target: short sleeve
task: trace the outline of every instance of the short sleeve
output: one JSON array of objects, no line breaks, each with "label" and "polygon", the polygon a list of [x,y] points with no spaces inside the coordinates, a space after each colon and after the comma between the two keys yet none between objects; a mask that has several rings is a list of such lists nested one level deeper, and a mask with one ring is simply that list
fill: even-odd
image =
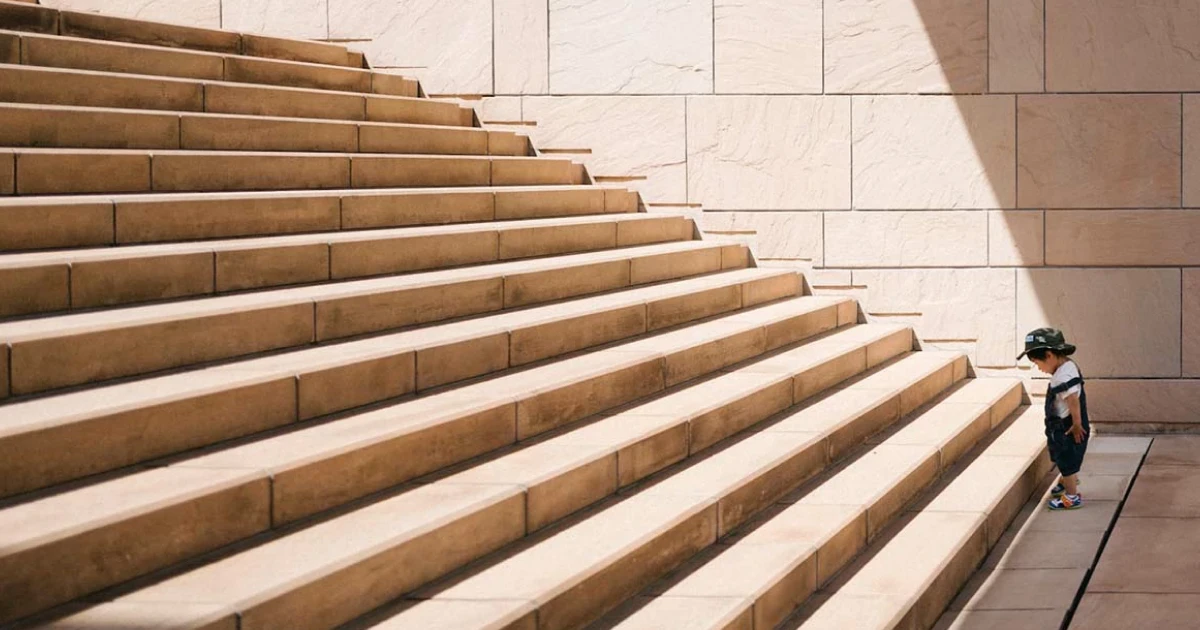
[{"label": "short sleeve", "polygon": [[[1060,385],[1071,381],[1080,377],[1080,372],[1074,362],[1072,361],[1066,363],[1057,370],[1053,376],[1052,381],[1052,386]],[[1082,390],[1081,385],[1077,383],[1057,395],[1059,400],[1065,400],[1072,395],[1078,395]]]}]

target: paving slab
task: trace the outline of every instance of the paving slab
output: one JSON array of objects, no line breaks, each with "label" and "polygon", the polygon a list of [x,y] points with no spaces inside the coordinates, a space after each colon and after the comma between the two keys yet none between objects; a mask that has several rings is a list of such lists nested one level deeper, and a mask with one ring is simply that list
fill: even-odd
[{"label": "paving slab", "polygon": [[1080,603],[1070,625],[1070,630],[1126,630],[1130,629],[1179,630],[1195,628],[1200,617],[1200,594],[1157,594],[1135,593],[1124,594],[1102,593],[1086,593]]},{"label": "paving slab", "polygon": [[1160,436],[1155,439],[1146,457],[1145,465],[1185,465],[1200,466],[1200,436]]},{"label": "paving slab", "polygon": [[1067,612],[1066,608],[1055,610],[972,610],[947,612],[939,621],[933,630],[1058,630]]},{"label": "paving slab", "polygon": [[1192,466],[1153,466],[1147,465],[1140,471],[1136,482],[1130,493],[1122,513],[1122,517],[1155,517],[1200,518],[1200,467]]},{"label": "paving slab", "polygon": [[1200,593],[1200,554],[1195,553],[1200,546],[1200,519],[1176,518],[1151,518],[1129,517],[1123,514],[1114,528],[1088,587],[1088,592],[1173,593]]}]

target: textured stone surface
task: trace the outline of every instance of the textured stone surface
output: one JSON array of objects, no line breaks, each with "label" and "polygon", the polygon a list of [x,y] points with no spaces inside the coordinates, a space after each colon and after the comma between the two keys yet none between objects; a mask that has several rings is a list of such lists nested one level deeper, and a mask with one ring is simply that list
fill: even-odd
[{"label": "textured stone surface", "polygon": [[451,2],[431,0],[329,0],[330,37],[336,39],[369,39],[359,44],[374,67],[399,68],[421,81],[426,92],[432,94],[492,94],[492,5],[490,0],[466,0]]},{"label": "textured stone surface", "polygon": [[1186,0],[1143,0],[1136,2],[1122,2],[1118,0],[1069,0],[1049,2],[1046,7],[1047,87],[1049,91],[1194,91],[1200,88],[1200,5]]},{"label": "textured stone surface", "polygon": [[1172,593],[1186,593],[1192,591],[1200,574],[1200,567],[1194,554],[1180,551],[1195,549],[1200,542],[1200,528],[1196,519],[1161,518],[1135,518],[1121,517],[1115,526],[1088,586],[1088,592]]},{"label": "textured stone surface", "polygon": [[872,212],[857,211],[825,213],[826,264],[837,267],[893,267],[986,266],[988,255],[988,218],[987,213],[964,211],[930,212]]},{"label": "textured stone surface", "polygon": [[1019,206],[1025,208],[1059,207],[1070,208],[1170,207],[1180,205],[1180,101],[1177,95],[1038,95],[1018,97],[1018,174]]},{"label": "textured stone surface", "polygon": [[1169,379],[1141,380],[1107,379],[1088,382],[1089,413],[1093,421],[1112,423],[1130,423],[1147,432],[1176,430],[1185,425],[1197,425],[1200,418],[1195,410],[1200,407],[1200,380],[1191,379],[1185,380]]},{"label": "textured stone surface", "polygon": [[767,261],[775,260],[806,261],[818,266],[822,265],[823,239],[822,214],[815,212],[713,212],[702,215],[702,229],[706,232],[723,235],[752,236],[757,259]]},{"label": "textured stone surface", "polygon": [[1200,269],[1184,269],[1183,273],[1182,300],[1182,368],[1184,377],[1200,377]]},{"label": "textured stone surface", "polygon": [[[871,270],[853,271],[854,285],[866,287],[863,303],[863,310],[870,315],[912,315],[916,332],[923,341],[969,340],[977,342],[974,360],[977,366],[1012,366],[1015,362],[1015,306],[1016,284],[1013,270],[966,269],[956,270],[931,269],[927,270]],[[884,317],[882,321],[892,321],[893,317]]]},{"label": "textured stone surface", "polygon": [[522,99],[524,120],[537,122],[537,126],[527,128],[537,148],[571,149],[590,148],[592,154],[572,156],[584,162],[593,176],[643,176],[648,179],[628,182],[628,186],[641,191],[648,202],[682,202],[687,199],[686,178],[685,101],[683,97],[639,97],[602,96],[598,97],[531,97]]},{"label": "textured stone surface", "polygon": [[848,209],[850,202],[850,98],[824,97],[751,97],[693,97],[688,99],[688,178],[689,202],[704,204],[705,209]]},{"label": "textured stone surface", "polygon": [[210,28],[221,28],[221,0],[45,0],[42,4],[55,8],[102,13],[110,15]]},{"label": "textured stone surface", "polygon": [[1122,517],[1151,517],[1200,518],[1200,468],[1193,466],[1152,466],[1144,466],[1138,473],[1138,477],[1122,511]]},{"label": "textured stone surface", "polygon": [[1044,216],[1042,211],[994,211],[989,213],[989,263],[994,266],[1041,266],[1044,262]]},{"label": "textured stone surface", "polygon": [[608,0],[550,0],[550,86],[553,94],[643,94],[710,93],[713,85],[712,57],[713,6],[710,0],[661,0],[654,2],[612,2]]},{"label": "textured stone surface", "polygon": [[989,4],[989,87],[992,92],[1043,92],[1045,63],[1044,54],[1044,0],[1009,0]]},{"label": "textured stone surface", "polygon": [[875,0],[830,0],[825,3],[825,91],[836,93],[940,93],[983,92],[986,88],[987,54],[987,0],[921,0],[916,2]]},{"label": "textured stone surface", "polygon": [[1125,266],[1200,265],[1200,212],[1193,210],[1159,210],[1095,211],[1047,211],[1045,222],[1047,264],[1070,266]]},{"label": "textured stone surface", "polygon": [[714,0],[714,38],[715,92],[720,93],[755,93],[776,94],[799,93],[822,93],[822,0]]},{"label": "textured stone surface", "polygon": [[549,87],[548,52],[548,0],[504,0],[494,3],[495,71],[495,94],[535,94],[546,93]]},{"label": "textured stone surface", "polygon": [[1184,94],[1183,99],[1183,206],[1188,207],[1200,206],[1200,95],[1192,95]]},{"label": "textured stone surface", "polygon": [[1074,630],[1127,630],[1131,628],[1146,628],[1179,629],[1195,627],[1196,619],[1200,614],[1200,594],[1124,593],[1094,593],[1089,590],[1080,601],[1070,627]]},{"label": "textured stone surface", "polygon": [[325,39],[329,37],[327,0],[303,0],[299,1],[283,0],[221,0],[222,28],[257,33],[300,39]]},{"label": "textured stone surface", "polygon": [[1014,96],[971,96],[949,97],[917,96],[854,97],[853,109],[854,155],[854,207],[865,209],[1011,208],[1015,200],[1015,145]]},{"label": "textured stone surface", "polygon": [[1068,340],[1078,346],[1077,358],[1085,377],[1157,376],[1161,377],[1180,376],[1180,271],[1176,269],[1018,269],[1018,329],[1024,331],[1051,325],[1064,330]]}]

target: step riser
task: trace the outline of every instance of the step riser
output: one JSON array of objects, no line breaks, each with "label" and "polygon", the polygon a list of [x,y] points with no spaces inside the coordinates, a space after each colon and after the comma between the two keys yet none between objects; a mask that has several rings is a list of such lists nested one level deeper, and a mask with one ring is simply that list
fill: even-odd
[{"label": "step riser", "polygon": [[528,228],[507,228],[424,236],[237,249],[93,260],[67,260],[48,265],[0,269],[0,317],[121,305],[156,300],[218,294],[226,292],[353,279],[589,251],[689,240],[693,231],[690,221],[677,217],[665,216],[652,219],[629,219],[639,225],[628,225],[621,221]]},{"label": "step riser", "polygon": [[44,6],[0,4],[0,28],[22,31],[175,48],[181,48],[219,53],[237,54],[358,68],[363,66],[361,53],[353,53],[340,46],[299,40],[290,40],[254,34],[244,34],[128,19],[98,14],[63,10],[59,11]]},{"label": "step riser", "polygon": [[[20,65],[152,76],[219,81],[412,97],[419,96],[418,82],[393,75],[379,75],[367,70],[295,62],[237,55],[226,55],[177,49],[136,46],[85,39],[67,38],[24,33],[19,35]],[[1,33],[11,38],[17,34]],[[7,63],[17,63],[9,58]]]},{"label": "step riser", "polygon": [[[513,329],[500,335],[489,335],[477,340],[405,351],[331,367],[282,375],[253,385],[175,400],[151,407],[128,410],[54,428],[0,438],[0,498],[229,439],[413,393],[418,389],[483,375],[517,365],[509,360],[525,339],[541,337],[559,328],[557,321]],[[609,314],[601,312],[570,319],[574,334],[566,338],[564,347],[538,350],[539,360],[609,342],[759,303],[749,299],[715,307],[698,301],[679,310],[677,297],[649,301],[642,306],[644,327],[613,331],[611,336],[597,336],[594,330]],[[761,298],[776,299],[798,295],[800,288],[797,276],[778,276],[734,285],[739,291]],[[95,448],[81,448],[54,458],[29,456],[62,443],[90,444]],[[670,309],[669,319],[657,315],[664,308]],[[123,437],[130,435],[142,436],[134,442]]]},{"label": "step riser", "polygon": [[556,191],[552,189],[534,191],[432,192],[325,194],[245,197],[217,196],[211,199],[137,198],[85,201],[42,199],[27,205],[0,205],[0,251],[156,243],[176,241],[399,227],[637,212],[638,194],[627,190],[594,188]]},{"label": "step riser", "polygon": [[259,154],[181,155],[138,153],[84,153],[67,152],[32,153],[16,151],[16,195],[56,194],[237,191],[417,187],[574,185],[582,184],[577,166],[569,161],[538,158],[418,157],[363,155],[287,155]]},{"label": "step riser", "polygon": [[450,128],[395,127],[337,122],[319,122],[278,119],[239,118],[204,115],[117,112],[105,110],[49,110],[0,105],[0,145],[12,147],[48,148],[144,149],[224,151],[260,151],[411,154],[432,155],[481,155],[529,156],[529,140],[512,133],[460,127]]},{"label": "step riser", "polygon": [[471,127],[475,124],[473,111],[453,104],[422,99],[326,92],[287,88],[109,74],[8,65],[0,67],[0,101],[15,103],[99,107],[284,117]]}]

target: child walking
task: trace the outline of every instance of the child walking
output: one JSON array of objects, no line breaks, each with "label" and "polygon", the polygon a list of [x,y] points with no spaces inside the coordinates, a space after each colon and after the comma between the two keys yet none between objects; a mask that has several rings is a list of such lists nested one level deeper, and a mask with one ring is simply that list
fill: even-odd
[{"label": "child walking", "polygon": [[1069,357],[1076,351],[1076,347],[1066,342],[1062,331],[1050,328],[1038,328],[1025,337],[1025,350],[1017,359],[1026,356],[1043,372],[1051,375],[1045,402],[1045,429],[1050,457],[1060,472],[1061,480],[1052,490],[1048,508],[1052,510],[1067,510],[1083,507],[1083,499],[1078,489],[1078,475],[1087,447],[1090,431],[1084,382],[1078,367]]}]

